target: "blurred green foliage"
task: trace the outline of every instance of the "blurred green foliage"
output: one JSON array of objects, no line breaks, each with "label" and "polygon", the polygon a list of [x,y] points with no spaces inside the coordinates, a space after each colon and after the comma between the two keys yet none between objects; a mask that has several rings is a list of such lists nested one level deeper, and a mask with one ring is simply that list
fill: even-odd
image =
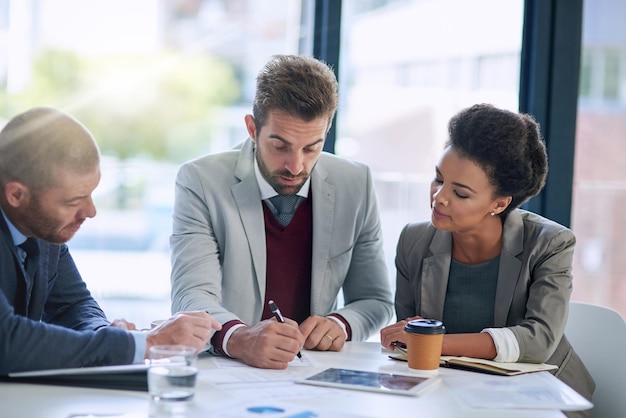
[{"label": "blurred green foliage", "polygon": [[123,160],[139,156],[175,162],[180,162],[203,153],[211,140],[211,132],[219,120],[219,110],[234,103],[240,98],[241,87],[231,66],[202,52],[161,52],[149,54],[93,56],[80,56],[72,52],[48,49],[40,53],[34,60],[29,84],[17,94],[0,93],[0,108],[5,119],[34,106],[53,106],[64,110],[75,116],[94,134],[103,154],[113,155]]}]

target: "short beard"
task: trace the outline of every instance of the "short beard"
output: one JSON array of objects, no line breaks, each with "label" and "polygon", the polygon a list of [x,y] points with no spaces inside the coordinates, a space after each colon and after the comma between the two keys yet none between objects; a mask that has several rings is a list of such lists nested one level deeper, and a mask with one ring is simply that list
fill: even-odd
[{"label": "short beard", "polygon": [[[271,173],[265,164],[260,154],[258,146],[255,153],[255,157],[259,167],[259,170],[264,179],[270,184],[273,189],[281,195],[294,195],[298,193],[310,175],[307,173],[300,173],[298,176],[294,177],[287,171],[279,171]],[[294,186],[287,186],[280,184],[278,179],[280,176],[294,178],[301,178],[302,182],[298,185]]]},{"label": "short beard", "polygon": [[59,245],[65,243],[71,239],[73,235],[67,238],[60,235],[57,223],[47,215],[46,211],[44,210],[38,197],[33,195],[31,201],[26,209],[22,218],[23,223],[28,226],[32,234],[36,237],[48,242]]}]

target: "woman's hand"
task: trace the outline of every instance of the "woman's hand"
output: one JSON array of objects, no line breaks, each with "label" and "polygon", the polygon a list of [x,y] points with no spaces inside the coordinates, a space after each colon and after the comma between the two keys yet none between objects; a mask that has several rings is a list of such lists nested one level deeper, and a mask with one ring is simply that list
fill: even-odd
[{"label": "woman's hand", "polygon": [[398,342],[406,345],[406,334],[404,330],[405,327],[408,322],[409,321],[423,318],[420,316],[414,316],[398,322],[381,329],[380,333],[380,337],[382,346],[390,350],[394,349],[393,343]]}]

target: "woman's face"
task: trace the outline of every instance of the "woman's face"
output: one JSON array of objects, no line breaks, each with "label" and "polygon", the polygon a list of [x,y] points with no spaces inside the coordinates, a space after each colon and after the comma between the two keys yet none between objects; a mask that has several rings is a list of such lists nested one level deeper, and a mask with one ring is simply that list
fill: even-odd
[{"label": "woman's face", "polygon": [[487,175],[480,166],[468,159],[460,157],[454,148],[447,147],[435,168],[435,177],[431,184],[431,221],[436,228],[451,232],[461,232],[474,230],[483,226],[485,221],[492,222],[492,212],[498,214],[503,211],[508,203],[505,199],[499,199],[495,197],[495,187],[490,183]]}]

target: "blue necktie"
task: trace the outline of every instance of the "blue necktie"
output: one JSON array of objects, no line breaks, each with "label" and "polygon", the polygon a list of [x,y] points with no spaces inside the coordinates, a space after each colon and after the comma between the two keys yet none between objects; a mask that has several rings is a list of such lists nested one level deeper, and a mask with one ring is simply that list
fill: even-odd
[{"label": "blue necktie", "polygon": [[292,219],[301,197],[297,195],[278,195],[269,199],[276,208],[278,212],[275,216],[279,223],[284,227],[288,225]]},{"label": "blue necktie", "polygon": [[23,260],[23,263],[26,271],[30,278],[32,278],[37,268],[38,261],[39,257],[39,247],[37,243],[35,238],[28,238],[25,242],[19,245],[19,246],[26,254]]}]

